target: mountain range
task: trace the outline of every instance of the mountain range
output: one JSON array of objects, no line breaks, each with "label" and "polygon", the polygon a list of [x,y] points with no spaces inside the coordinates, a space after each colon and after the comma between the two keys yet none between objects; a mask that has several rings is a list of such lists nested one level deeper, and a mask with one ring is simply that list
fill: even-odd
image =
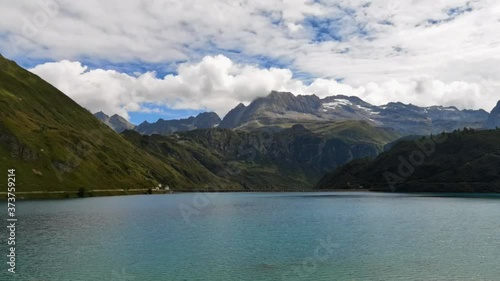
[{"label": "mountain range", "polygon": [[110,117],[101,111],[94,114],[95,117],[106,124],[118,133],[120,133],[126,130],[134,130],[142,134],[147,135],[159,134],[162,135],[169,135],[178,132],[190,131],[192,130],[214,128],[218,126],[221,121],[220,117],[215,112],[207,112],[201,113],[195,117],[190,117],[185,119],[173,120],[165,120],[160,118],[157,122],[151,123],[145,121],[137,126],[133,125],[124,118],[116,114]]},{"label": "mountain range", "polygon": [[[490,114],[483,110],[460,110],[455,107],[432,106],[428,107],[423,107],[397,102],[379,106],[372,105],[357,97],[340,95],[328,97],[321,99],[314,95],[305,96],[301,95],[296,96],[291,93],[274,91],[268,96],[256,99],[247,106],[241,103],[233,109],[221,120],[217,114],[213,112],[202,113],[195,117],[177,120],[166,120],[160,119],[154,123],[145,122],[134,128],[137,132],[148,135],[157,134],[165,135],[198,129],[221,128],[245,130],[251,130],[262,127],[277,126],[283,126],[283,124],[305,122],[331,122],[349,120],[365,121],[372,126],[392,129],[404,135],[423,135],[450,132],[456,129],[466,127],[478,129],[483,128],[493,128],[500,123],[500,106]],[[130,124],[123,119],[109,126],[118,128],[117,132],[122,132],[124,127],[132,128]],[[106,123],[106,116],[101,113],[96,113],[96,117]]]},{"label": "mountain range", "polygon": [[212,112],[205,112],[201,113],[195,117],[190,117],[185,119],[175,120],[168,120],[160,119],[154,123],[150,123],[146,121],[142,123],[135,128],[136,131],[142,134],[148,135],[157,134],[168,135],[173,133],[193,130],[198,129],[207,129],[217,127],[221,121],[220,117],[216,113]]},{"label": "mountain range", "polygon": [[[19,174],[18,192],[33,192],[24,196],[39,197],[54,192],[61,196],[113,194],[140,192],[158,184],[169,185],[175,191],[210,190],[302,190],[346,188],[369,188],[373,190],[387,190],[380,177],[389,169],[398,168],[396,160],[402,155],[411,155],[416,146],[411,143],[431,134],[449,136],[450,141],[436,145],[436,153],[405,182],[406,186],[395,188],[402,191],[423,190],[422,183],[428,184],[428,190],[495,191],[498,177],[498,132],[467,129],[461,133],[457,129],[463,126],[471,128],[496,127],[500,118],[500,103],[490,114],[481,110],[461,110],[451,107],[420,107],[393,102],[383,106],[373,106],[356,97],[334,96],[321,99],[315,96],[295,96],[291,93],[273,92],[269,95],[255,100],[247,106],[240,104],[228,113],[222,121],[216,113],[202,113],[197,116],[179,120],[166,120],[134,126],[118,115],[109,116],[101,112],[93,115],[54,87],[37,76],[0,56],[0,159],[0,169],[17,169]],[[449,185],[460,181],[468,185]]]},{"label": "mountain range", "polygon": [[390,103],[380,106],[374,106],[356,97],[340,95],[328,97],[321,99],[314,95],[306,96],[296,96],[291,93],[281,92],[272,92],[269,96],[257,99],[247,106],[240,104],[232,110],[225,116],[220,125],[221,128],[252,128],[271,125],[289,120],[320,121],[358,120],[367,121],[372,126],[391,128],[403,134],[410,134],[423,135],[443,132],[465,127],[478,128],[484,127],[489,117],[488,113],[483,110],[459,110],[454,107],[433,106],[429,107],[419,107],[411,104],[395,103]]}]

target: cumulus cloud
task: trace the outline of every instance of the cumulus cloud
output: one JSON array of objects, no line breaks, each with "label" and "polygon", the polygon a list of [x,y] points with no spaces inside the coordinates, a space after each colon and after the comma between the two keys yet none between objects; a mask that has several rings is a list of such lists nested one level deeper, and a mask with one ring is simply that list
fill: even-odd
[{"label": "cumulus cloud", "polygon": [[319,78],[308,84],[294,78],[292,71],[288,69],[272,68],[261,68],[255,65],[239,64],[222,55],[207,56],[197,63],[183,63],[178,66],[177,73],[158,78],[154,72],[148,72],[134,76],[111,70],[96,69],[90,70],[79,62],[64,61],[40,64],[30,70],[58,88],[83,106],[94,112],[101,110],[109,114],[118,114],[128,118],[128,112],[143,112],[162,113],[162,108],[179,109],[206,110],[214,111],[223,116],[240,102],[248,103],[256,98],[268,95],[272,90],[289,91],[295,94],[314,94],[320,97],[341,94],[358,96],[367,101],[378,105],[393,101],[400,101],[423,106],[436,105],[452,105],[460,108],[491,109],[499,97],[494,93],[483,90],[481,85],[459,81],[445,83],[428,76],[409,79],[405,81],[389,80],[382,83],[371,82],[356,87],[330,79]]},{"label": "cumulus cloud", "polygon": [[[492,0],[413,0],[409,1],[387,0],[344,0],[322,1],[305,0],[203,1],[197,0],[109,1],[91,0],[80,2],[65,0],[12,1],[4,2],[0,24],[0,50],[5,56],[26,61],[60,61],[37,66],[32,70],[56,85],[86,107],[126,115],[133,111],[151,111],[155,105],[182,108],[215,110],[222,115],[237,102],[248,102],[273,90],[287,90],[297,93],[313,93],[320,95],[343,93],[357,95],[375,104],[398,101],[423,105],[440,104],[469,108],[491,109],[500,97],[500,38],[496,35],[500,27],[500,2]],[[104,69],[88,69],[79,62],[103,62],[122,65],[147,63],[174,66],[175,75],[158,77],[152,72],[132,75]],[[271,61],[279,64],[280,68],[268,67]],[[301,81],[298,74],[312,83]]]},{"label": "cumulus cloud", "polygon": [[500,81],[500,71],[486,71],[485,69],[497,70],[500,62],[500,38],[496,35],[500,27],[500,2],[492,0],[459,0],[453,1],[437,0],[378,0],[369,2],[362,0],[315,1],[309,0],[265,0],[243,1],[215,0],[211,1],[189,0],[182,1],[164,0],[145,1],[89,0],[81,3],[68,0],[43,0],[35,1],[19,0],[2,5],[3,16],[0,20],[0,50],[9,57],[49,58],[53,60],[90,58],[123,63],[134,61],[161,63],[191,60],[196,62],[205,56],[223,53],[227,50],[238,50],[230,59],[242,62],[257,55],[290,62],[290,67],[317,77],[339,78],[358,86],[371,82],[383,82],[389,78],[398,80],[417,75],[429,75],[448,83],[458,80],[477,82],[476,75]]},{"label": "cumulus cloud", "polygon": [[118,114],[128,118],[128,111],[137,111],[141,108],[134,97],[133,93],[130,91],[136,84],[137,79],[126,74],[119,73],[112,70],[104,70],[100,69],[94,70],[90,70],[79,62],[61,61],[54,63],[46,63],[35,67],[30,70],[52,84],[80,104],[92,111],[101,111]]}]

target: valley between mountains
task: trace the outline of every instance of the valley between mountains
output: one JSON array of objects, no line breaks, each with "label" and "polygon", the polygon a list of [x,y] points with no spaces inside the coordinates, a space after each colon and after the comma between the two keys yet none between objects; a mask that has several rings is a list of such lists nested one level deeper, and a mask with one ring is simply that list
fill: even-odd
[{"label": "valley between mountains", "polygon": [[[14,168],[18,175],[18,191],[27,198],[76,197],[154,192],[153,188],[161,184],[176,192],[191,191],[299,191],[345,189],[367,189],[379,191],[393,191],[500,192],[500,106],[500,102],[491,113],[481,110],[460,110],[454,107],[422,107],[394,102],[381,106],[372,105],[356,97],[338,95],[321,99],[316,96],[296,96],[291,93],[273,92],[246,105],[240,104],[222,118],[213,112],[202,113],[197,116],[179,120],[159,120],[154,123],[145,122],[136,126],[117,115],[109,116],[102,112],[93,114],[37,76],[0,56],[0,168],[5,171]],[[409,173],[401,174],[401,166]]]}]

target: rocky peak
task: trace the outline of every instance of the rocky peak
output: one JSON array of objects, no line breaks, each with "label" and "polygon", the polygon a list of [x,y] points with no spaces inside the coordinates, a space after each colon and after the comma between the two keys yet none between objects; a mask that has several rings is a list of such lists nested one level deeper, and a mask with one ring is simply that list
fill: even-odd
[{"label": "rocky peak", "polygon": [[500,127],[500,101],[499,101],[496,106],[491,112],[486,123],[486,128],[493,129],[497,127]]},{"label": "rocky peak", "polygon": [[242,103],[239,103],[233,110],[243,109],[247,107]]},{"label": "rocky peak", "polygon": [[273,113],[283,114],[287,111],[291,111],[303,113],[315,113],[319,107],[321,102],[317,96],[313,95],[301,96],[303,95],[296,96],[291,93],[287,92],[280,92],[274,91],[266,97],[258,99],[251,103],[248,108],[254,108],[255,111],[265,110],[269,111]]},{"label": "rocky peak", "polygon": [[219,125],[222,120],[220,118],[215,112],[205,112],[198,114],[194,119],[193,117],[194,126],[198,129],[204,129],[213,128]]},{"label": "rocky peak", "polygon": [[196,117],[192,116],[188,118],[176,120],[165,120],[161,118],[156,122],[152,123],[144,122],[135,128],[136,131],[142,134],[150,135],[155,134],[167,135],[179,132],[188,131],[199,129],[207,129],[216,127],[220,124],[221,120],[217,114],[213,112],[205,112],[197,115]]},{"label": "rocky peak", "polygon": [[98,112],[93,115],[98,118],[100,120],[104,122],[104,121],[109,119],[109,116],[103,112],[101,111]]},{"label": "rocky peak", "polygon": [[239,103],[237,106],[228,112],[221,122],[219,126],[221,128],[233,128],[237,126],[242,118],[243,115],[247,108],[243,103]]},{"label": "rocky peak", "polygon": [[500,115],[500,102],[499,100],[496,106],[491,112],[491,114],[496,115]]},{"label": "rocky peak", "polygon": [[267,97],[270,99],[275,99],[279,100],[288,99],[295,97],[292,93],[288,92],[286,92],[272,91]]},{"label": "rocky peak", "polygon": [[135,128],[135,125],[129,123],[126,119],[121,116],[117,114],[112,115],[111,117],[101,111],[98,112],[94,114],[94,116],[101,121],[110,127],[115,131],[119,133],[120,133],[126,130],[131,130]]}]

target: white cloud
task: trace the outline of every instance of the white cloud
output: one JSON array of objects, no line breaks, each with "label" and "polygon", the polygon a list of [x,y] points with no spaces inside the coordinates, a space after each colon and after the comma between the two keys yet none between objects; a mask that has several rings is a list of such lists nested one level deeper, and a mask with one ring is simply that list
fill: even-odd
[{"label": "white cloud", "polygon": [[54,63],[46,63],[37,66],[30,70],[51,83],[83,106],[94,112],[101,110],[109,114],[120,114],[128,119],[128,112],[162,112],[158,107],[164,106],[174,109],[212,110],[223,116],[232,108],[241,102],[248,103],[258,97],[266,96],[271,90],[290,91],[296,94],[315,94],[320,97],[341,94],[358,96],[371,103],[379,105],[393,101],[399,101],[424,106],[440,104],[475,109],[481,108],[492,109],[499,97],[492,92],[484,91],[482,85],[460,81],[445,83],[430,77],[417,77],[403,81],[389,80],[382,83],[370,82],[364,85],[355,87],[329,79],[318,78],[308,85],[294,78],[291,70],[274,68],[265,69],[252,65],[237,64],[222,55],[205,57],[198,63],[184,63],[179,65],[176,75],[168,75],[162,78],[157,78],[154,72],[147,72],[138,76],[132,76],[114,71],[101,69],[89,70],[79,62],[62,61]]},{"label": "white cloud", "polygon": [[[181,64],[178,77],[155,79],[154,87],[148,95],[134,95],[128,87],[137,87],[137,80],[145,79],[108,71],[85,71],[78,67],[73,68],[75,81],[82,83],[81,79],[99,80],[109,92],[102,94],[104,100],[114,95],[110,105],[101,105],[96,99],[90,107],[108,107],[114,111],[137,110],[147,100],[160,101],[173,107],[208,108],[223,112],[233,103],[241,100],[246,101],[270,89],[295,89],[299,92],[317,88],[316,92],[345,91],[352,86],[354,94],[358,94],[375,103],[399,100],[416,103],[436,103],[455,104],[469,107],[490,109],[500,97],[500,37],[496,35],[500,27],[500,2],[492,0],[404,0],[329,0],[323,1],[301,0],[216,0],[210,1],[194,0],[176,1],[172,0],[88,1],[53,0],[19,1],[0,0],[3,15],[0,19],[0,49],[3,54],[14,59],[40,59],[48,61],[108,61],[112,63],[154,63],[170,66],[186,60],[189,64]],[[256,66],[244,66],[249,62],[259,63],[261,57],[268,58],[300,73],[318,80],[309,87],[290,77],[291,73],[288,69],[263,69]],[[80,89],[63,88],[80,100],[91,91],[101,93],[102,89],[88,85]],[[338,40],[321,41],[317,30],[320,25],[322,33],[331,32]],[[216,65],[211,64],[212,56],[223,53],[233,60],[216,59]],[[332,79],[338,79],[351,86],[336,85]],[[434,94],[419,94],[422,87]],[[202,81],[196,81],[198,73],[204,75]],[[173,93],[185,96],[176,100]],[[232,55],[226,50],[238,50]],[[159,89],[169,89],[168,94]]]},{"label": "white cloud", "polygon": [[128,118],[127,111],[137,111],[141,108],[130,91],[136,83],[136,78],[110,70],[104,70],[100,69],[87,71],[87,67],[78,62],[61,61],[54,63],[46,63],[35,67],[30,70],[52,84],[80,104],[92,111],[103,111],[109,113],[121,115]]}]

